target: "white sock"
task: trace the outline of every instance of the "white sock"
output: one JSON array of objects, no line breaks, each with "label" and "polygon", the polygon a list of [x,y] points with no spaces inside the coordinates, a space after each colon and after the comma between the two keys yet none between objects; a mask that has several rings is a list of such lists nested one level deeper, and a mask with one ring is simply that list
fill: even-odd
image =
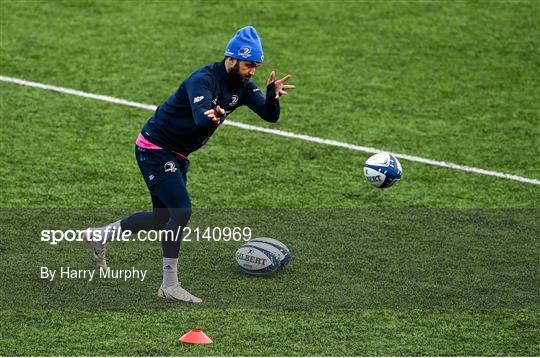
[{"label": "white sock", "polygon": [[114,237],[118,237],[118,233],[121,232],[121,228],[120,224],[121,220],[118,220],[118,221],[103,227],[94,230],[94,235],[93,235],[95,238],[100,237],[99,242],[104,245],[107,245],[113,238]]},{"label": "white sock", "polygon": [[162,287],[168,287],[180,284],[179,283],[177,273],[178,258],[169,258],[163,257],[163,276]]}]

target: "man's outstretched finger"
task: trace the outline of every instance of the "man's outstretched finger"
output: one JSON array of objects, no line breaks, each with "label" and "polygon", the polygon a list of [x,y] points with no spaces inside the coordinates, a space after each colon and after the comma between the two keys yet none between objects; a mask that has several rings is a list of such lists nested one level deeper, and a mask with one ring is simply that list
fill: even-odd
[{"label": "man's outstretched finger", "polygon": [[280,83],[288,81],[292,76],[290,74],[277,81],[277,82],[281,82]]},{"label": "man's outstretched finger", "polygon": [[275,99],[280,99],[278,98],[282,95],[288,95],[288,93],[286,91],[280,90],[278,94],[276,94]]},{"label": "man's outstretched finger", "polygon": [[267,84],[268,84],[272,83],[275,79],[275,71],[273,71],[269,74],[271,75],[269,76]]}]

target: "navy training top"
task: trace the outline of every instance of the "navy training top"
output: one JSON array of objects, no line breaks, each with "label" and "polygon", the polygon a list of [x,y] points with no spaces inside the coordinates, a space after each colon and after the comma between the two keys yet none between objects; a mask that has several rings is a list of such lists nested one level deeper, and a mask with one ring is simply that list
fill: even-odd
[{"label": "navy training top", "polygon": [[154,114],[145,125],[141,133],[147,140],[156,145],[186,156],[203,146],[218,127],[203,112],[214,108],[218,105],[225,110],[226,114],[222,117],[221,122],[239,106],[246,105],[263,119],[269,122],[276,122],[279,118],[280,113],[279,100],[275,98],[274,82],[268,85],[265,98],[258,87],[250,80],[246,86],[233,87],[229,82],[224,60],[208,65],[197,70],[181,83],[178,89],[172,94],[156,110]]}]

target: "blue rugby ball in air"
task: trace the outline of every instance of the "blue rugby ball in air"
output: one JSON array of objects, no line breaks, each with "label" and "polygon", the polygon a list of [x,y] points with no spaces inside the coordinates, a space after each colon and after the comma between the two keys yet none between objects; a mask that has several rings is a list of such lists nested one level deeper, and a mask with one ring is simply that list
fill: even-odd
[{"label": "blue rugby ball in air", "polygon": [[271,252],[275,254],[279,258],[280,262],[280,267],[284,267],[291,261],[292,257],[290,251],[287,246],[278,240],[270,238],[264,237],[256,238],[249,241],[248,244],[258,247]]},{"label": "blue rugby ball in air", "polygon": [[251,275],[262,276],[270,275],[277,270],[281,266],[279,257],[272,252],[263,248],[254,245],[250,245],[249,242],[240,247],[236,252],[236,260],[237,264],[241,270]]},{"label": "blue rugby ball in air", "polygon": [[372,156],[365,162],[364,169],[364,175],[368,183],[378,188],[386,188],[391,186],[400,180],[403,173],[401,165],[396,157],[392,154],[383,152],[384,153],[378,153]]}]

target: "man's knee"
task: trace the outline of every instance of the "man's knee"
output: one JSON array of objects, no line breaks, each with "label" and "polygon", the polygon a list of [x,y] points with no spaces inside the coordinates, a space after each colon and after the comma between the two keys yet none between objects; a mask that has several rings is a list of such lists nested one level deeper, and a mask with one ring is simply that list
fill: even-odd
[{"label": "man's knee", "polygon": [[155,229],[163,229],[166,225],[169,219],[169,211],[165,208],[154,208],[153,214]]},{"label": "man's knee", "polygon": [[171,220],[180,226],[186,226],[190,219],[192,212],[191,206],[190,206],[186,208],[169,208],[169,214],[170,220]]}]

